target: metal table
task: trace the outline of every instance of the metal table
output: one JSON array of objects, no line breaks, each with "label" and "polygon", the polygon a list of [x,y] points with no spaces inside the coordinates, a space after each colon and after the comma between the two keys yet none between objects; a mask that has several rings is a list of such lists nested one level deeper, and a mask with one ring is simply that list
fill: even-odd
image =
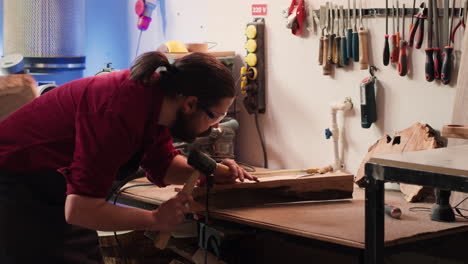
[{"label": "metal table", "polygon": [[370,159],[365,166],[365,170],[367,185],[365,193],[365,259],[366,263],[384,263],[384,182],[395,182],[419,185],[437,188],[443,190],[464,192],[468,192],[468,145],[450,147],[444,148],[394,154],[381,155]]}]

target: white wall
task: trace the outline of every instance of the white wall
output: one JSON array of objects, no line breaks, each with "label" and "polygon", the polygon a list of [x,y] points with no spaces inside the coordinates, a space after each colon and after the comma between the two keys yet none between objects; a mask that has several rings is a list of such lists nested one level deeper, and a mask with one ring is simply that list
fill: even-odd
[{"label": "white wall", "polygon": [[[385,18],[364,19],[370,32],[371,62],[379,68],[377,75],[380,87],[378,101],[378,121],[369,129],[362,129],[360,123],[360,109],[359,84],[362,79],[368,76],[368,71],[361,71],[356,63],[346,69],[337,69],[332,77],[323,76],[321,68],[317,62],[318,36],[314,34],[301,38],[292,35],[285,25],[282,10],[290,5],[290,0],[237,1],[227,0],[212,0],[198,1],[178,0],[166,2],[167,25],[165,38],[154,38],[153,42],[145,42],[144,47],[154,47],[160,44],[162,39],[178,39],[184,41],[209,41],[218,43],[217,51],[233,50],[242,55],[246,55],[243,46],[245,40],[244,31],[245,24],[252,20],[250,8],[253,3],[268,3],[268,14],[266,18],[267,60],[267,113],[260,116],[260,124],[266,139],[270,168],[290,168],[323,166],[331,163],[333,159],[331,141],[324,138],[324,131],[330,124],[330,103],[342,101],[345,97],[350,96],[355,106],[352,112],[346,116],[346,142],[345,163],[349,172],[356,172],[369,146],[385,134],[392,134],[405,128],[416,122],[428,123],[435,129],[439,130],[444,125],[450,123],[456,85],[446,86],[436,83],[427,83],[424,76],[424,50],[417,50],[409,53],[413,71],[406,77],[399,77],[394,66],[383,67],[381,54],[383,49]],[[238,157],[242,161],[258,165],[263,165],[261,150],[253,119],[242,110],[240,117],[240,139],[238,143]],[[364,6],[383,8],[386,2],[366,0]],[[326,1],[307,1],[316,9]],[[461,47],[461,34],[457,39],[456,48]],[[413,1],[407,0],[406,3],[409,7]],[[335,3],[346,4],[346,0]],[[409,15],[406,22],[407,26],[410,21]],[[243,108],[239,99],[239,109]]]}]

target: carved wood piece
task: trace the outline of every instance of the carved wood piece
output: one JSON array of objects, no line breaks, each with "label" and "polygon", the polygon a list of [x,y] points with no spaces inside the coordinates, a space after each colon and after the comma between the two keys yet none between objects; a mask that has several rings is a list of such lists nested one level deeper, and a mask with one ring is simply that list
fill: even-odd
[{"label": "carved wood piece", "polygon": [[[370,147],[367,154],[363,160],[355,178],[355,182],[362,188],[364,185],[364,164],[369,161],[370,158],[377,155],[385,154],[406,152],[430,149],[438,148],[444,145],[443,140],[437,134],[434,129],[427,124],[422,124],[418,122],[408,128],[396,133],[393,138],[388,135],[386,135],[379,140]],[[406,200],[409,202],[414,202],[423,199],[427,194],[432,192],[430,188],[420,186],[405,184],[400,184],[400,189],[405,195]]]}]

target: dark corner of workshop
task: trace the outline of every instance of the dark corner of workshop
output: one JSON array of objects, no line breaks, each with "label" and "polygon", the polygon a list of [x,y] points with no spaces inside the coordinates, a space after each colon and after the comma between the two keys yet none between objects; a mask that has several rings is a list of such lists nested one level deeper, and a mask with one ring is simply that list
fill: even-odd
[{"label": "dark corner of workshop", "polygon": [[450,264],[468,263],[468,156],[468,36],[464,35],[468,0],[308,0],[254,1],[124,0],[0,0],[0,264],[52,263],[81,264],[236,264],[317,263],[386,264],[403,263]]}]

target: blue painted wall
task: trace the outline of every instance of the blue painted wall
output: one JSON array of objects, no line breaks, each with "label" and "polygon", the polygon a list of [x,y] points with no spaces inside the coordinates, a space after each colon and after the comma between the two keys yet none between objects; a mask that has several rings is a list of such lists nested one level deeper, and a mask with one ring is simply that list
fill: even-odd
[{"label": "blue painted wall", "polygon": [[102,0],[86,0],[86,68],[84,72],[85,77],[93,75],[101,70],[107,62],[112,62],[112,67],[116,69],[122,69],[129,68],[130,64],[129,33],[129,23],[128,1]]}]

